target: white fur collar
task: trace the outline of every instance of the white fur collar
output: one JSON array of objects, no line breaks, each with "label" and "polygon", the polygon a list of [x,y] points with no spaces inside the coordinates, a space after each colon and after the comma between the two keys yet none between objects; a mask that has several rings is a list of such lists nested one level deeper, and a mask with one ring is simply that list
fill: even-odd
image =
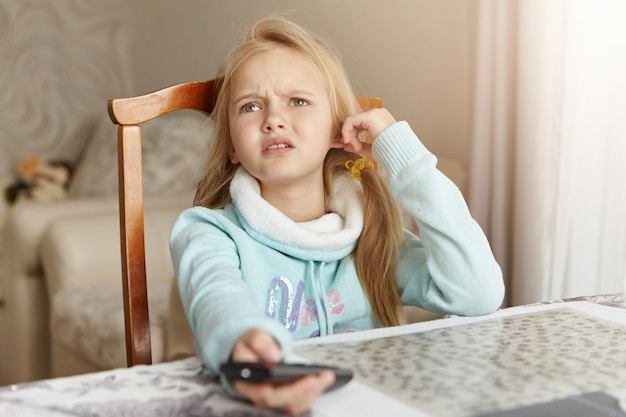
[{"label": "white fur collar", "polygon": [[274,207],[261,197],[258,181],[242,168],[239,168],[230,185],[230,191],[233,203],[240,214],[248,225],[258,233],[285,245],[307,250],[322,251],[329,251],[340,250],[354,245],[360,235],[363,224],[363,218],[362,195],[359,183],[347,175],[338,177],[333,185],[333,190],[328,207],[331,212],[317,219],[307,222],[295,222]]}]

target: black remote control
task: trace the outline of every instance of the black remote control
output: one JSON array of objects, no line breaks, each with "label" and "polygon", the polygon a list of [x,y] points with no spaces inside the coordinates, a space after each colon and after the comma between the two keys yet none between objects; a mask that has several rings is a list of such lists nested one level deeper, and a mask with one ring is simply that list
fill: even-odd
[{"label": "black remote control", "polygon": [[228,362],[220,366],[220,372],[228,381],[239,380],[245,380],[251,382],[269,382],[275,384],[287,383],[311,374],[318,374],[325,370],[330,370],[334,372],[336,377],[335,382],[327,391],[336,389],[348,383],[353,378],[353,372],[348,369],[316,364],[286,363],[281,362],[273,364],[269,363],[243,362]]}]

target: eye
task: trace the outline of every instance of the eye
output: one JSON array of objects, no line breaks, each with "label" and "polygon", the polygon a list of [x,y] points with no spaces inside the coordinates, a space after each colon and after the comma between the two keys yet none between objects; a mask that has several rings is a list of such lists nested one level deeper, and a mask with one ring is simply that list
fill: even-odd
[{"label": "eye", "polygon": [[293,105],[291,106],[299,107],[306,106],[310,104],[311,103],[307,100],[300,98],[293,98],[291,104]]},{"label": "eye", "polygon": [[254,103],[247,103],[241,107],[240,111],[243,113],[254,112],[260,110],[261,107],[258,104]]}]

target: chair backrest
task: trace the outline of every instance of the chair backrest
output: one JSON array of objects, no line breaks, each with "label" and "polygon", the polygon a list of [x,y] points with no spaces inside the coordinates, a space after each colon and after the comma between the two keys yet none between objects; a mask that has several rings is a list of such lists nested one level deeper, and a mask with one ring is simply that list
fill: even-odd
[{"label": "chair backrest", "polygon": [[[152,363],[147,290],[144,233],[144,215],[142,169],[141,124],[161,115],[180,109],[195,109],[210,115],[214,105],[213,80],[185,83],[169,87],[141,96],[108,100],[109,115],[114,124],[118,124],[118,166],[120,227],[122,266],[122,277],[127,359],[127,366]],[[357,100],[363,110],[383,107],[381,98],[357,96]]]}]

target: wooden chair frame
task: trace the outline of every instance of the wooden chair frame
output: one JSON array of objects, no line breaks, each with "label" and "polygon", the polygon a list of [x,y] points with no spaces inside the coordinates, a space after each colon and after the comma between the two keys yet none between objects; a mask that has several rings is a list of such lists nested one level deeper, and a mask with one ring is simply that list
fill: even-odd
[{"label": "wooden chair frame", "polygon": [[[108,112],[113,123],[118,125],[118,167],[120,230],[122,265],[122,278],[127,360],[127,366],[152,363],[147,291],[144,228],[144,208],[142,170],[141,124],[163,114],[182,109],[193,109],[204,112],[208,115],[212,112],[215,101],[213,92],[214,80],[178,84],[147,94],[134,97],[108,100]],[[382,107],[382,99],[374,97],[356,96],[361,108],[365,110]]]}]

